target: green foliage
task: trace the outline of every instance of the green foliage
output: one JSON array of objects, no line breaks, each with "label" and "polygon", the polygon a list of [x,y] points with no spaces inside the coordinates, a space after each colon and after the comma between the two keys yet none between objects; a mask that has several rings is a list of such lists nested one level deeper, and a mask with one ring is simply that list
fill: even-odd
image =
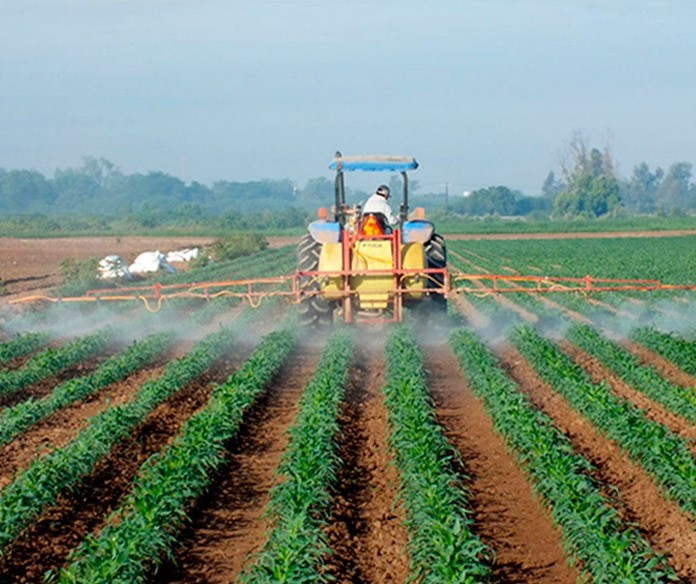
[{"label": "green foliage", "polygon": [[663,356],[683,370],[691,375],[696,375],[696,342],[685,339],[674,333],[667,333],[659,331],[653,328],[643,327],[632,330],[630,336],[633,341],[640,343]]},{"label": "green foliage", "polygon": [[113,336],[113,331],[109,329],[104,329],[93,334],[76,339],[59,348],[49,348],[34,356],[27,361],[21,369],[9,371],[0,371],[0,395],[7,395],[38,381],[49,377],[82,361],[93,357],[105,348]]},{"label": "green foliage", "polygon": [[554,214],[563,217],[572,217],[576,216],[589,217],[599,217],[614,213],[619,209],[621,202],[619,190],[619,183],[615,177],[605,174],[595,176],[587,174],[577,178],[566,190],[557,196],[554,203]]},{"label": "green foliage", "polygon": [[526,197],[518,191],[513,191],[503,185],[475,190],[466,197],[451,197],[449,203],[449,208],[452,212],[472,216],[495,215],[510,216],[527,214],[534,210],[545,210],[547,206],[546,200],[539,198]]},{"label": "green foliage", "polygon": [[581,569],[596,583],[634,582],[662,582],[667,577],[675,577],[672,569],[657,556],[636,530],[622,524],[616,511],[591,478],[593,468],[587,460],[575,452],[568,438],[555,427],[552,419],[538,410],[507,376],[490,352],[473,332],[462,329],[452,332],[450,343],[475,394],[482,400],[495,425],[519,462],[528,472],[534,488],[550,506],[554,521],[561,525],[563,542],[571,557],[580,562]]},{"label": "green foliage", "polygon": [[[657,371],[650,367],[641,365],[637,357],[617,344],[608,340],[592,327],[585,325],[574,325],[569,331],[569,339],[581,348],[597,358],[616,373],[627,383],[669,409],[696,424],[696,394],[693,389],[674,385],[665,380]],[[688,362],[693,365],[696,354],[696,344],[684,342],[691,350],[692,355]],[[675,338],[676,334],[669,337]]]},{"label": "green foliage", "polygon": [[69,556],[73,563],[61,572],[60,581],[64,583],[89,582],[133,583],[146,581],[149,570],[158,565],[175,543],[176,534],[186,519],[186,510],[203,492],[225,460],[225,444],[239,429],[245,412],[279,370],[295,344],[295,336],[288,327],[264,338],[248,361],[222,385],[216,388],[208,405],[189,419],[171,445],[147,461],[141,468],[132,491],[120,507],[111,516],[98,536],[90,536]]},{"label": "green foliage", "polygon": [[99,258],[94,257],[90,257],[85,259],[67,258],[62,260],[60,264],[60,272],[62,280],[61,291],[67,295],[74,292],[80,293],[84,290],[91,288],[97,287],[101,284],[98,278],[98,272]]},{"label": "green foliage", "polygon": [[104,387],[125,377],[155,359],[171,343],[172,334],[160,333],[132,345],[120,354],[108,359],[94,372],[83,377],[71,379],[55,387],[50,394],[38,400],[30,399],[0,411],[0,445],[4,445],[42,419],[76,401],[81,400]]},{"label": "green foliage", "polygon": [[635,461],[641,464],[655,479],[669,497],[688,513],[696,514],[696,460],[691,453],[687,441],[660,424],[647,418],[643,412],[628,401],[615,396],[606,384],[593,384],[587,373],[550,341],[541,337],[529,326],[516,329],[512,339],[517,348],[528,358],[543,379],[566,398],[572,407],[589,419],[605,436],[614,441]]},{"label": "green foliage", "polygon": [[[140,387],[135,397],[130,401],[118,406],[112,406],[93,417],[79,435],[66,445],[35,461],[24,471],[19,473],[10,484],[0,492],[0,554],[47,506],[52,505],[63,490],[76,485],[81,478],[89,474],[101,458],[107,454],[116,443],[131,433],[138,423],[142,422],[155,407],[203,373],[212,363],[231,344],[237,333],[231,327],[212,334],[202,340],[185,356],[168,364],[159,378],[150,380]],[[236,325],[249,325],[243,320]]]},{"label": "green foliage", "polygon": [[26,355],[32,352],[36,349],[47,343],[49,339],[49,335],[45,333],[26,333],[19,335],[10,341],[0,344],[0,364],[6,363],[12,359]]},{"label": "green foliage", "polygon": [[352,336],[340,329],[328,342],[317,370],[302,395],[299,412],[290,432],[290,440],[277,473],[284,479],[272,490],[267,513],[272,527],[266,544],[242,577],[241,581],[258,584],[326,582],[330,579],[319,570],[322,558],[329,552],[325,530],[331,503],[331,490],[336,482],[336,475],[340,462],[336,438],[339,431],[337,419],[348,379],[348,370],[352,354]]},{"label": "green foliage", "polygon": [[212,246],[210,252],[214,259],[219,261],[230,260],[240,257],[251,255],[266,249],[268,246],[268,241],[262,235],[251,233],[234,233],[222,238],[216,240]]},{"label": "green foliage", "polygon": [[437,422],[427,386],[422,355],[418,348],[412,331],[404,325],[392,329],[386,348],[387,364],[387,384],[384,388],[390,428],[389,443],[395,457],[401,485],[401,496],[406,513],[411,561],[411,579],[424,583],[470,583],[487,581],[490,577],[489,564],[493,553],[474,535],[466,497],[462,485],[451,464],[454,453]]}]

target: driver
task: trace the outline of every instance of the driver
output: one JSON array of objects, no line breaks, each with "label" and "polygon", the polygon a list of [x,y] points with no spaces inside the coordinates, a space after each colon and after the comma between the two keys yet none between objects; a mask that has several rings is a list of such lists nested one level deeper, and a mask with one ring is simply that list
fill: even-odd
[{"label": "driver", "polygon": [[390,188],[386,185],[380,185],[372,195],[367,200],[362,208],[361,213],[364,215],[370,213],[382,213],[390,225],[396,225],[398,221],[398,217],[394,215],[388,201],[390,194]]}]

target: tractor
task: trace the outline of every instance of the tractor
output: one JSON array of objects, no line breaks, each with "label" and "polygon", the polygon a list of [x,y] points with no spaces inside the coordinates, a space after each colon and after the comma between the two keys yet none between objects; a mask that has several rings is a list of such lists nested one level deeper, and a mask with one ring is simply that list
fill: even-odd
[{"label": "tractor", "polygon": [[[417,209],[409,216],[409,185],[407,172],[419,167],[415,158],[404,156],[343,156],[338,151],[329,168],[335,171],[335,202],[331,220],[326,209],[319,209],[319,218],[308,226],[308,232],[298,244],[297,270],[303,295],[300,304],[300,319],[303,324],[313,326],[329,325],[337,315],[347,322],[385,322],[402,320],[404,306],[419,314],[440,314],[447,311],[447,253],[444,238],[436,233],[433,223],[424,219],[423,209]],[[353,171],[401,173],[403,188],[397,226],[391,227],[382,213],[363,213],[360,205],[350,206],[346,204],[345,187],[345,173]]]},{"label": "tractor", "polygon": [[[417,318],[427,318],[428,324],[438,325],[447,310],[447,301],[464,294],[489,295],[526,293],[537,295],[554,292],[591,294],[595,292],[696,290],[695,284],[666,284],[656,279],[615,279],[609,278],[483,273],[466,273],[448,268],[445,241],[435,230],[433,223],[425,220],[422,208],[409,211],[408,171],[417,169],[419,163],[411,156],[343,156],[338,151],[329,168],[335,171],[335,201],[331,220],[327,209],[319,209],[319,218],[311,223],[297,250],[297,268],[294,273],[243,279],[229,279],[170,284],[156,282],[151,285],[88,290],[82,296],[66,297],[38,294],[12,300],[11,304],[34,302],[73,302],[142,301],[149,311],[158,311],[166,301],[175,298],[197,298],[209,301],[221,297],[237,298],[256,308],[266,298],[283,298],[299,307],[301,323],[310,326],[330,325],[337,317],[347,322],[397,322],[403,319],[404,309],[411,310]],[[397,225],[389,226],[381,214],[364,212],[359,205],[346,205],[344,174],[352,171],[399,172],[403,182],[403,198],[400,205]]]}]

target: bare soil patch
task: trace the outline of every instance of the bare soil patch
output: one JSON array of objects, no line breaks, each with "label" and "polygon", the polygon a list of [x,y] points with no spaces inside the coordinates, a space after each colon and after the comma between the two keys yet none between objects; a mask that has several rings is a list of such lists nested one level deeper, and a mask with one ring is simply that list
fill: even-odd
[{"label": "bare soil patch", "polygon": [[567,341],[561,341],[561,347],[573,360],[587,371],[594,383],[607,382],[617,396],[627,400],[643,411],[646,417],[658,423],[663,425],[676,434],[689,441],[692,452],[696,455],[696,425],[684,419],[630,386],[595,358]]},{"label": "bare soil patch", "polygon": [[527,482],[524,474],[511,458],[500,435],[494,430],[492,422],[481,403],[470,390],[466,381],[459,371],[459,362],[446,345],[426,348],[426,364],[429,387],[435,400],[438,418],[445,428],[448,439],[462,456],[470,502],[479,535],[495,552],[494,578],[496,582],[519,583],[536,582],[571,583],[577,581],[579,573],[566,562],[558,529],[554,528],[550,514],[540,503]]},{"label": "bare soil patch", "polygon": [[329,545],[335,554],[328,559],[328,572],[340,583],[402,583],[407,581],[408,571],[407,534],[404,524],[403,510],[396,504],[398,476],[388,451],[388,430],[387,413],[381,390],[385,383],[386,363],[374,353],[381,353],[383,349],[373,347],[369,351],[358,349],[341,423],[340,453],[343,463],[338,479],[338,491],[335,497],[332,525],[329,530]]},{"label": "bare soil patch", "polygon": [[42,582],[44,573],[48,570],[57,570],[63,565],[69,552],[91,532],[99,529],[110,512],[116,508],[131,488],[133,480],[142,464],[153,454],[159,451],[170,442],[187,419],[206,404],[212,388],[212,383],[224,381],[238,363],[237,357],[230,359],[221,359],[208,372],[157,407],[129,437],[115,446],[109,454],[97,464],[93,472],[74,489],[61,495],[55,505],[49,509],[20,536],[9,548],[0,562],[0,574],[11,582]]},{"label": "bare soil patch", "polygon": [[190,526],[181,534],[174,561],[164,565],[155,579],[159,582],[233,582],[253,553],[259,551],[264,543],[267,526],[263,514],[269,501],[269,491],[277,481],[276,470],[288,442],[287,432],[298,410],[298,401],[304,388],[315,371],[321,351],[305,347],[290,357],[288,364],[258,402],[248,413],[242,430],[230,446],[227,464],[218,474],[211,488],[192,511]]},{"label": "bare soil patch", "polygon": [[596,468],[595,477],[610,500],[614,500],[620,517],[626,524],[635,524],[654,549],[666,556],[681,578],[691,582],[696,581],[696,536],[691,519],[682,513],[675,503],[666,499],[656,484],[642,468],[632,463],[624,452],[614,442],[607,439],[587,420],[572,409],[565,399],[539,378],[529,363],[514,349],[508,347],[498,350],[498,356],[506,372],[532,400],[535,405],[552,418],[559,429],[568,436],[575,450],[587,458]]}]

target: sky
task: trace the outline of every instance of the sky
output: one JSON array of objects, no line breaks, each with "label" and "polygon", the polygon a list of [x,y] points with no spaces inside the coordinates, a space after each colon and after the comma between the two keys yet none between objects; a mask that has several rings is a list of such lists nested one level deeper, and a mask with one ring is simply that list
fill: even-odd
[{"label": "sky", "polygon": [[[580,131],[590,146],[611,148],[621,176],[628,177],[640,161],[665,168],[677,161],[696,162],[696,33],[696,3],[691,0],[352,0],[346,3],[315,0],[0,0],[0,168],[32,168],[51,176],[57,168],[80,167],[84,156],[105,157],[126,173],[161,170],[189,181],[291,179],[301,188],[310,177],[331,176],[328,166],[336,149],[348,154],[399,154],[416,156],[421,166],[413,175],[425,193],[447,190],[452,194],[498,184],[537,195],[549,170],[558,171],[573,136]],[[387,180],[382,175],[347,176],[347,184],[362,188]]]}]

